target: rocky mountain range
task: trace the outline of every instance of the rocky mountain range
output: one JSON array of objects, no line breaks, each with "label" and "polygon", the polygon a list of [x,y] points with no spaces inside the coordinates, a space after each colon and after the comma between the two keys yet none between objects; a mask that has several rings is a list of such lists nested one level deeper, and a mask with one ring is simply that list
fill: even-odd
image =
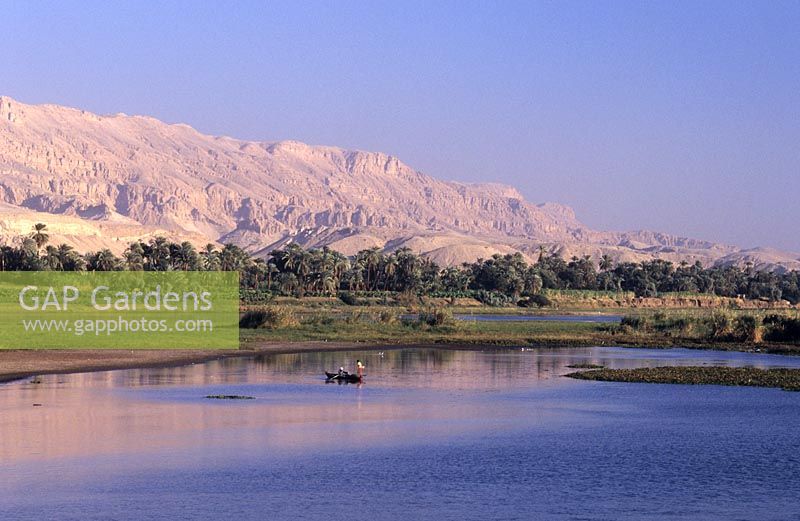
[{"label": "rocky mountain range", "polygon": [[184,124],[167,124],[153,118],[120,114],[101,116],[80,110],[53,105],[28,105],[0,96],[0,239],[8,241],[29,232],[35,222],[45,222],[55,242],[67,242],[84,251],[106,247],[120,253],[132,240],[163,235],[175,240],[189,240],[197,244],[233,242],[260,256],[292,241],[307,247],[328,246],[348,254],[373,246],[388,250],[407,246],[446,265],[518,250],[534,258],[541,246],[565,256],[610,254],[619,261],[658,258],[680,261],[727,264],[751,262],[764,269],[800,269],[800,255],[765,249],[743,250],[737,247],[648,231],[622,232],[594,231],[579,221],[571,208],[555,203],[531,204],[513,187],[491,183],[472,184],[443,181],[420,172],[389,155],[288,141],[265,143],[205,135]]}]

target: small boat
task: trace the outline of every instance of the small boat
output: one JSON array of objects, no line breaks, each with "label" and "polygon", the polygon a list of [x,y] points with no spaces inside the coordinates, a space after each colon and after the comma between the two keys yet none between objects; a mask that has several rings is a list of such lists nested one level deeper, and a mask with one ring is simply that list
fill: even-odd
[{"label": "small boat", "polygon": [[362,381],[362,378],[357,375],[346,373],[340,375],[337,373],[331,373],[326,371],[325,374],[328,381],[334,381],[350,383],[358,383]]}]

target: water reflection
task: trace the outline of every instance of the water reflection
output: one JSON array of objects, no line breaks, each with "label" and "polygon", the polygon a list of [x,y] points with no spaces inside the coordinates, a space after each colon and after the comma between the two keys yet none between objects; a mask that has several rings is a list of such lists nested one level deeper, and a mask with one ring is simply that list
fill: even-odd
[{"label": "water reflection", "polygon": [[[47,376],[0,386],[0,459],[3,463],[101,454],[157,452],[185,447],[214,449],[223,446],[253,447],[291,450],[334,445],[344,437],[357,444],[408,442],[416,436],[433,437],[485,428],[487,421],[498,427],[529,423],[534,415],[552,422],[565,415],[563,406],[553,406],[542,397],[535,408],[492,398],[493,393],[553,389],[588,384],[562,378],[572,364],[590,363],[612,367],[713,364],[717,365],[800,366],[800,359],[767,355],[677,350],[657,351],[607,348],[473,351],[434,349],[308,353],[258,356],[252,359],[232,358],[191,366]],[[366,363],[365,385],[325,386],[323,371],[343,366],[349,368],[358,357]],[[255,396],[256,400],[221,403],[203,398],[211,394],[239,394]],[[424,432],[396,427],[397,423],[425,421]]]}]

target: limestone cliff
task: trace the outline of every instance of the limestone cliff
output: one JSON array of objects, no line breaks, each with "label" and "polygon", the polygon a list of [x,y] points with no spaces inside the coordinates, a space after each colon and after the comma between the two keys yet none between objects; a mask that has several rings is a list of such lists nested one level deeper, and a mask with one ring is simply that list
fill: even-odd
[{"label": "limestone cliff", "polygon": [[[621,259],[660,256],[677,259],[682,256],[709,262],[720,258],[733,259],[736,248],[650,232],[614,233],[592,231],[578,221],[570,208],[553,203],[531,204],[513,187],[491,183],[471,184],[442,181],[415,170],[394,156],[286,141],[274,143],[250,142],[204,135],[185,125],[169,125],[149,117],[118,115],[100,116],[79,110],[51,105],[31,106],[0,96],[0,223],[36,221],[74,224],[56,237],[79,245],[106,244],[118,251],[137,231],[144,236],[160,232],[197,241],[234,242],[254,252],[263,252],[292,240],[311,247],[328,243],[349,253],[370,245],[389,248],[409,245],[449,264],[516,248],[533,253],[541,245],[570,252],[610,252]],[[0,227],[5,238],[18,231],[19,225]],[[780,255],[771,252],[769,262],[781,264]],[[787,255],[786,262],[797,260]]]}]

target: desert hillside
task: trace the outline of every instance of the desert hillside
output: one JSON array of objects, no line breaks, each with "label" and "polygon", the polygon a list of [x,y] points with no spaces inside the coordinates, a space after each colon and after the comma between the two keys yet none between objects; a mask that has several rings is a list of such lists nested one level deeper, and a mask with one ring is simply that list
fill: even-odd
[{"label": "desert hillside", "polygon": [[390,155],[290,142],[262,143],[203,135],[185,124],[170,125],[149,117],[120,115],[103,116],[54,105],[28,105],[0,96],[0,236],[7,241],[28,230],[34,221],[49,224],[54,240],[68,242],[82,249],[104,247],[120,252],[134,238],[161,235],[198,242],[232,242],[258,254],[293,241],[308,247],[327,245],[348,254],[373,246],[390,249],[407,246],[448,265],[518,249],[533,257],[541,245],[566,256],[607,253],[620,260],[640,260],[656,257],[693,262],[753,263],[764,268],[800,268],[799,256],[765,249],[741,251],[735,247],[652,232],[595,232],[579,222],[570,208],[554,203],[532,204],[512,187],[492,183],[470,184],[443,181],[421,173]]}]

